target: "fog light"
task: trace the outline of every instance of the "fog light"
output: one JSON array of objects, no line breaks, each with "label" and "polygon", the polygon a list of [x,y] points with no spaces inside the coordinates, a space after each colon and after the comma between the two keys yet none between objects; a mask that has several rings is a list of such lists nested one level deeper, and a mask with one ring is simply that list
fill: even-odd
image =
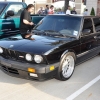
[{"label": "fog light", "polygon": [[54,66],[50,66],[50,71],[54,70],[56,68]]},{"label": "fog light", "polygon": [[30,72],[35,73],[35,69],[33,68],[28,68],[28,72]]},{"label": "fog light", "polygon": [[34,77],[38,77],[38,75],[33,73],[30,73],[30,76]]}]

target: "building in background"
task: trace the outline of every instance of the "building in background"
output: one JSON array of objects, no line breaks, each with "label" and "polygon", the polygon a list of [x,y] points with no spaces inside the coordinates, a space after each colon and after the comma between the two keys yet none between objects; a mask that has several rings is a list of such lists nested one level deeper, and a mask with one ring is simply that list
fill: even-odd
[{"label": "building in background", "polygon": [[98,0],[97,3],[97,11],[96,11],[98,16],[100,16],[100,0]]},{"label": "building in background", "polygon": [[91,12],[92,6],[94,8],[96,15],[97,13],[97,1],[99,0],[86,0],[86,8],[87,8],[89,13]]},{"label": "building in background", "polygon": [[82,14],[83,13],[85,8],[86,8],[86,4],[85,0],[75,0],[75,4],[76,10],[78,14]]},{"label": "building in background", "polygon": [[52,0],[32,0],[28,1],[30,0],[25,0],[26,3],[29,4],[31,3],[35,5],[35,14],[39,11],[40,7],[43,7],[44,10],[47,4],[50,5],[52,4]]},{"label": "building in background", "polygon": [[92,7],[93,7],[95,11],[95,14],[99,16],[100,16],[100,0],[86,0],[86,6],[90,14]]}]

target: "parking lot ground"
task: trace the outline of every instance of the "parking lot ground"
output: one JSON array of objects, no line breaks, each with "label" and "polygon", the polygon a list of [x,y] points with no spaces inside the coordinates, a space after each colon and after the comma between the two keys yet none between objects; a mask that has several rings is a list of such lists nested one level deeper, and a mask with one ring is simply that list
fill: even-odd
[{"label": "parking lot ground", "polygon": [[[77,66],[76,65],[75,71],[73,75],[69,80],[65,81],[61,81],[54,79],[48,80],[41,82],[27,80],[14,77],[9,76],[4,73],[1,70],[0,73],[0,100],[67,100],[67,98],[71,96],[71,95],[75,93],[90,82],[96,78],[99,77],[100,73],[100,56],[96,56],[98,57],[92,58],[92,59],[81,64]],[[96,80],[91,86],[86,89],[81,93],[74,98],[73,100],[100,100],[100,82],[99,78],[97,82]]]}]

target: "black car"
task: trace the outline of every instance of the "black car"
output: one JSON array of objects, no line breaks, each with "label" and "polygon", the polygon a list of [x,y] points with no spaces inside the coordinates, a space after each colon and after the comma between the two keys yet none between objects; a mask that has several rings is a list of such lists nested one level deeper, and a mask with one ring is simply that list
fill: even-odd
[{"label": "black car", "polygon": [[1,67],[0,69],[6,73],[13,76],[20,77],[28,79],[39,80],[49,79],[50,78],[55,77],[63,81],[69,79],[72,75],[74,71],[75,67],[75,65],[79,64],[99,54],[100,52],[100,19],[99,17],[91,16],[69,15],[48,15],[41,20],[33,30],[33,34],[32,36],[35,40],[22,39],[21,35],[20,34],[15,36],[2,39],[1,38],[0,45],[0,61]]}]

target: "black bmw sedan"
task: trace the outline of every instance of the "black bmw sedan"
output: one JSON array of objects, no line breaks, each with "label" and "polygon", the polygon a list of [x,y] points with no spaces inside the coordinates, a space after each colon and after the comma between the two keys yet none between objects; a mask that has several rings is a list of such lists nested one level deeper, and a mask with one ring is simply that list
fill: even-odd
[{"label": "black bmw sedan", "polygon": [[1,39],[0,42],[0,69],[4,72],[12,76],[13,76],[34,80],[43,80],[55,77],[60,80],[64,81],[70,78],[72,75],[74,71],[76,65],[89,59],[99,54],[100,52],[100,18],[98,17],[89,16],[71,15],[49,15],[45,17],[35,26],[35,27],[32,32],[33,33],[32,38],[33,36],[34,40],[23,39],[20,34],[10,37]]}]

